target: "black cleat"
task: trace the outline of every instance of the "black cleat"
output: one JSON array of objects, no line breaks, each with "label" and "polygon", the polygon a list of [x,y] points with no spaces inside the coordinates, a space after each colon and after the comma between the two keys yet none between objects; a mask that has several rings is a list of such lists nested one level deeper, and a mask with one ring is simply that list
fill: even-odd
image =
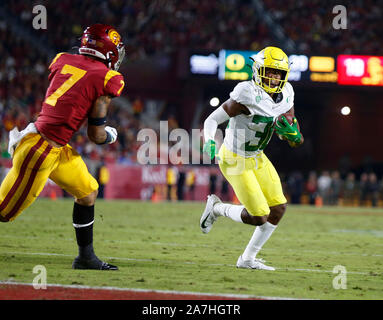
[{"label": "black cleat", "polygon": [[79,269],[84,270],[88,269],[97,270],[118,270],[118,267],[102,261],[100,260],[96,257],[92,259],[87,260],[85,259],[81,259],[77,256],[73,262],[72,267],[74,269]]}]

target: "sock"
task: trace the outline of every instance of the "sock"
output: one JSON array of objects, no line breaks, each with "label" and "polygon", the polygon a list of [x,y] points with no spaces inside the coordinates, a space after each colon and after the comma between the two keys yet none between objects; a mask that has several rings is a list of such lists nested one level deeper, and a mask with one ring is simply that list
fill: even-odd
[{"label": "sock", "polygon": [[93,234],[94,212],[94,206],[82,206],[75,202],[73,210],[73,225],[75,229],[76,238],[79,249],[79,258],[89,259],[95,257],[93,246]]},{"label": "sock", "polygon": [[230,218],[235,221],[238,222],[243,223],[242,219],[241,218],[241,214],[244,208],[244,206],[240,205],[235,205],[222,203],[218,203],[214,205],[213,210],[214,214],[218,216],[224,216]]},{"label": "sock", "polygon": [[272,224],[268,222],[267,222],[262,225],[258,226],[257,226],[245,250],[242,255],[243,260],[253,260],[266,242],[270,237],[273,232],[277,226]]}]

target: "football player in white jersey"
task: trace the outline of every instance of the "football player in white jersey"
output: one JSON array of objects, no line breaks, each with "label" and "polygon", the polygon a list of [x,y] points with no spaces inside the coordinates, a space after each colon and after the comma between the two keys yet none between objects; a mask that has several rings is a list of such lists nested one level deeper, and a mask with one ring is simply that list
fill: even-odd
[{"label": "football player in white jersey", "polygon": [[[252,80],[239,82],[230,94],[230,98],[212,113],[204,122],[204,152],[208,153],[212,159],[217,156],[220,170],[231,185],[241,205],[236,205],[224,203],[215,195],[209,195],[205,209],[200,220],[200,226],[203,233],[208,233],[219,216],[225,216],[235,221],[256,226],[255,230],[244,252],[239,256],[236,266],[240,268],[274,270],[274,268],[266,265],[264,260],[256,258],[257,254],[273,232],[286,211],[287,201],[283,193],[280,179],[274,167],[263,151],[267,145],[274,131],[280,139],[285,140],[293,147],[299,146],[304,140],[294,113],[294,91],[288,80],[290,66],[287,55],[280,49],[276,47],[266,47],[255,56],[252,68],[253,74]],[[227,121],[229,120],[225,133],[224,141],[217,155],[216,145],[214,140],[218,125]],[[283,113],[293,121],[288,121],[284,116],[279,118]]]}]

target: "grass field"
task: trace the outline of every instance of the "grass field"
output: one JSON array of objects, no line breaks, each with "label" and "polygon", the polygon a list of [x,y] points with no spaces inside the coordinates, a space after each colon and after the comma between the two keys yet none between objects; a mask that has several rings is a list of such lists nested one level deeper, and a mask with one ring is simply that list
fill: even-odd
[{"label": "grass field", "polygon": [[[289,206],[286,214],[276,230],[259,255],[276,268],[274,272],[237,269],[235,263],[253,233],[253,227],[237,223],[221,217],[208,235],[202,234],[199,228],[200,215],[205,203],[148,203],[136,201],[98,201],[96,205],[96,216],[94,242],[96,252],[100,258],[119,266],[120,270],[116,272],[84,271],[70,269],[72,261],[77,254],[72,218],[73,200],[60,200],[39,199],[13,222],[0,224],[0,281],[12,281],[20,283],[31,283],[36,275],[32,271],[37,264],[46,266],[48,284],[78,285],[167,290],[221,294],[232,294],[305,299],[383,299],[383,209],[366,208]],[[345,266],[347,273],[347,289],[333,289],[333,279],[338,275],[332,272],[336,265]]]}]

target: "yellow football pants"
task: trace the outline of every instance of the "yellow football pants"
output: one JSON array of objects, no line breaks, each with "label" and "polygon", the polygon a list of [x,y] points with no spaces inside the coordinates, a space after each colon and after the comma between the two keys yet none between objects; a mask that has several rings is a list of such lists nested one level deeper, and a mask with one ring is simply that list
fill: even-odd
[{"label": "yellow football pants", "polygon": [[79,154],[69,145],[59,148],[52,147],[38,134],[29,134],[21,140],[14,153],[12,167],[3,181],[0,188],[0,214],[3,220],[8,221],[12,221],[24,210],[34,202],[43,189],[48,179],[49,178],[62,188],[75,197],[80,199],[88,195],[98,189],[98,183],[89,172],[84,162]]},{"label": "yellow football pants", "polygon": [[270,213],[270,207],[286,203],[287,201],[283,193],[281,182],[279,176],[271,162],[263,152],[259,154],[256,158],[244,158],[232,152],[222,145],[219,151],[219,167],[224,176],[233,188],[238,199],[251,215],[256,216],[264,216]]}]

